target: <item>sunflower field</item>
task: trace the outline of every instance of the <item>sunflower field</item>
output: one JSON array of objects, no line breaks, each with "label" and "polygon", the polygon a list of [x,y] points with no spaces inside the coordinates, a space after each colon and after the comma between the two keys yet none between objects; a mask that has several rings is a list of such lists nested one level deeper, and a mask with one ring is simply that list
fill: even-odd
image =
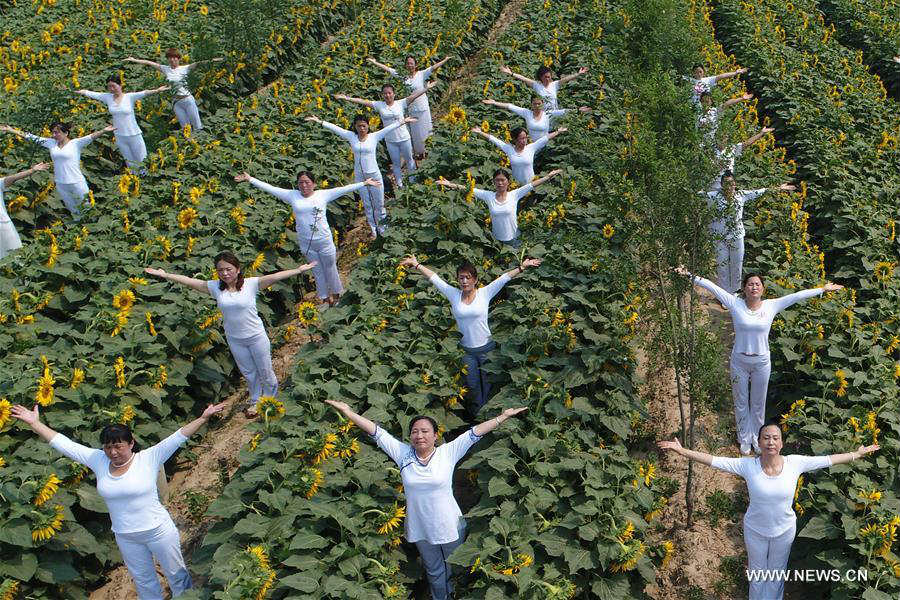
[{"label": "sunflower field", "polygon": [[[314,288],[309,277],[286,279],[261,296],[258,309],[270,330],[289,335],[297,320],[312,340],[300,347],[278,397],[265,406],[221,493],[205,511],[212,524],[189,560],[199,586],[182,598],[252,599],[275,598],[367,599],[423,597],[418,551],[402,539],[405,501],[397,467],[361,432],[322,401],[339,398],[399,438],[414,414],[432,414],[444,442],[467,430],[462,354],[445,300],[424,278],[397,265],[411,253],[447,280],[463,260],[474,263],[484,284],[533,256],[544,263],[513,280],[492,303],[491,326],[498,346],[486,368],[496,391],[478,421],[520,404],[530,409],[483,438],[459,465],[453,485],[468,525],[468,538],[451,556],[459,598],[539,600],[646,598],[648,585],[677,566],[674,525],[664,510],[677,488],[659,464],[647,431],[672,432],[676,423],[650,424],[637,368],[643,333],[654,317],[647,311],[647,266],[634,250],[648,234],[671,239],[677,230],[648,231],[640,207],[660,179],[707,181],[679,163],[652,162],[649,140],[694,157],[700,144],[689,110],[656,110],[688,104],[681,76],[699,62],[712,74],[747,67],[750,73],[717,86],[716,102],[750,91],[755,99],[734,109],[722,129],[734,143],[769,125],[777,128],[744,154],[736,171],[740,189],[797,182],[797,192],[768,194],[747,209],[747,269],[765,273],[775,296],[837,280],[848,288],[793,308],[774,323],[768,415],[782,418],[791,452],[828,455],[879,442],[879,454],[802,480],[795,499],[798,524],[790,568],[866,568],[870,579],[803,588],[797,597],[888,599],[900,594],[900,406],[900,250],[895,221],[900,218],[900,113],[896,105],[896,2],[740,0],[317,0],[202,2],[191,0],[13,0],[0,3],[0,122],[46,136],[54,120],[72,121],[74,138],[104,128],[107,111],[72,92],[104,89],[107,75],[120,72],[129,92],[161,85],[157,71],[123,62],[128,55],[158,61],[169,46],[185,52],[184,62],[225,57],[194,70],[190,80],[205,126],[202,132],[178,129],[167,93],[144,99],[137,111],[149,151],[146,176],[125,172],[110,136],[98,138],[82,156],[93,207],[73,223],[44,172],[7,188],[4,201],[25,245],[0,263],[0,598],[88,598],[121,559],[89,470],[58,455],[10,417],[11,404],[40,405],[45,423],[90,446],[106,422],[128,423],[150,445],[243,385],[225,341],[215,303],[143,274],[148,265],[207,280],[215,277],[211,258],[227,248],[256,275],[301,264],[289,207],[231,178],[243,171],[279,187],[291,187],[297,170],[311,170],[322,188],[352,182],[350,148],[305,118],[314,115],[347,128],[358,111],[380,128],[377,113],[334,100],[335,93],[377,100],[384,82],[401,83],[368,64],[368,56],[399,68],[407,54],[424,66],[449,56],[429,94],[435,129],[415,181],[389,192],[387,234],[372,243],[346,241],[363,212],[354,195],[328,207],[339,252],[358,257],[340,304],[321,313],[301,298]],[[560,91],[560,107],[592,109],[559,119],[566,129],[536,159],[535,173],[563,170],[519,205],[523,246],[518,251],[492,240],[488,213],[470,189],[487,187],[506,156],[469,130],[474,126],[506,140],[521,119],[481,103],[486,98],[528,107],[531,91],[499,70],[502,65],[529,76],[542,64],[561,75],[589,69]],[[0,138],[0,177],[48,159],[44,149],[5,133]],[[470,190],[450,191],[434,183],[442,176]]]}]

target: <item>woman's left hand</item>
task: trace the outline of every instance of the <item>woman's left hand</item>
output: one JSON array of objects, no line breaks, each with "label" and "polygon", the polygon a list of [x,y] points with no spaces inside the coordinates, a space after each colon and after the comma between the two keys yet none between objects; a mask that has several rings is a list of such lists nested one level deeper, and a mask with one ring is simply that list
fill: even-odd
[{"label": "woman's left hand", "polygon": [[507,419],[512,417],[524,411],[528,410],[528,407],[519,407],[515,408],[507,408],[500,414]]},{"label": "woman's left hand", "polygon": [[212,415],[222,412],[226,406],[226,401],[221,403],[208,405],[206,409],[205,409],[200,417],[208,420]]},{"label": "woman's left hand", "polygon": [[837,291],[844,288],[844,286],[830,282],[827,282],[823,287],[824,292],[830,292]]},{"label": "woman's left hand", "polygon": [[529,268],[538,266],[542,263],[542,259],[534,258],[529,258],[524,260],[523,260],[521,264],[523,268]]},{"label": "woman's left hand", "polygon": [[874,452],[880,449],[880,445],[875,444],[868,446],[860,446],[856,452],[859,458],[860,458],[866,455]]}]

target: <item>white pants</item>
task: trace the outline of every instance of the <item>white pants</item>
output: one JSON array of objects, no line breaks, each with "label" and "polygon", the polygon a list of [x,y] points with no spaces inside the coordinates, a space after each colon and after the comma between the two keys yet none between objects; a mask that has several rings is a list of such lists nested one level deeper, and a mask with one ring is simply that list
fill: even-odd
[{"label": "white pants", "polygon": [[21,248],[22,245],[20,237],[13,223],[11,222],[0,222],[0,260],[14,250]]},{"label": "white pants", "polygon": [[411,137],[412,147],[415,154],[420,155],[425,154],[425,142],[430,135],[433,129],[430,108],[428,105],[424,111],[410,111],[409,116],[417,119],[417,121],[409,124],[409,129]]},{"label": "white pants", "polygon": [[719,286],[729,292],[736,292],[741,288],[742,266],[744,255],[744,236],[734,238],[728,238],[716,241],[717,276]]},{"label": "white pants", "polygon": [[327,238],[306,239],[298,238],[300,248],[308,262],[317,261],[316,266],[312,270],[316,285],[318,298],[323,300],[334,294],[340,295],[344,291],[336,263],[336,249],[332,238],[328,236]]},{"label": "white pants", "polygon": [[55,186],[59,196],[68,210],[76,219],[80,218],[81,214],[80,208],[86,195],[90,192],[86,180],[80,182],[74,183],[63,183],[55,182]]},{"label": "white pants", "polygon": [[731,356],[730,366],[737,435],[739,444],[756,448],[758,444],[758,433],[764,422],[765,414],[767,391],[771,370],[770,355],[749,355],[733,352]]},{"label": "white pants", "polygon": [[359,192],[363,205],[367,221],[373,234],[382,234],[386,228],[384,221],[387,216],[384,201],[383,179],[380,171],[365,173],[355,173],[355,182],[363,182],[368,178],[372,178],[383,185],[377,186],[365,186]]},{"label": "white pants", "polygon": [[261,395],[276,396],[278,389],[278,382],[272,366],[271,353],[271,343],[266,333],[262,332],[252,337],[239,339],[226,336],[228,344],[239,370],[247,381],[249,393],[249,403],[255,405]]},{"label": "white pants", "polygon": [[130,533],[114,534],[126,566],[135,582],[139,600],[163,600],[163,595],[154,564],[154,558],[158,561],[166,577],[173,597],[179,596],[192,587],[192,581],[181,552],[179,533],[172,520],[168,520],[152,530]]},{"label": "white pants", "polygon": [[[792,526],[788,531],[776,537],[768,537],[760,535],[745,526],[744,531],[745,542],[748,558],[748,571],[767,571],[770,579],[773,571],[784,571],[787,566],[792,543],[796,532],[796,525]],[[784,582],[783,577],[780,581],[774,580],[749,580],[749,600],[782,600],[784,591]]]},{"label": "white pants", "polygon": [[416,164],[413,155],[412,145],[410,140],[406,140],[401,142],[386,142],[388,152],[391,158],[393,174],[398,187],[402,187],[403,183],[403,176],[402,163],[405,161],[407,172],[410,176],[410,181],[413,181],[411,174],[416,171]]},{"label": "white pants", "polygon": [[198,107],[194,97],[190,95],[175,102],[173,108],[181,128],[183,128],[190,123],[192,131],[197,131],[202,130],[202,123],[200,119]]},{"label": "white pants", "polygon": [[141,134],[127,136],[116,136],[117,145],[122,155],[129,167],[136,167],[146,159],[147,152],[144,140]]}]

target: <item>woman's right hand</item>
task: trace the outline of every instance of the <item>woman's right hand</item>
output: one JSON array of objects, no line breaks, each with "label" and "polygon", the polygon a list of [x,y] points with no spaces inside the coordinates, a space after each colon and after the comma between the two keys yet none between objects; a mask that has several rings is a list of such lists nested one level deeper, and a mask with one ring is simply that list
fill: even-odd
[{"label": "woman's right hand", "polygon": [[248,182],[250,178],[250,175],[246,172],[244,172],[234,176],[234,181],[237,182]]},{"label": "woman's right hand", "polygon": [[325,399],[324,402],[330,405],[335,408],[339,411],[343,413],[350,410],[350,408],[348,404],[342,401],[333,400],[329,399]]},{"label": "woman's right hand", "polygon": [[416,265],[419,264],[415,256],[414,255],[410,255],[401,260],[400,265],[409,268],[415,268]]},{"label": "woman's right hand", "polygon": [[512,73],[511,69],[507,66],[503,65],[499,67],[499,70],[503,73],[510,75]]},{"label": "woman's right hand", "polygon": [[36,171],[44,171],[48,169],[50,165],[51,164],[46,162],[42,162],[37,164],[32,167],[32,170]]},{"label": "woman's right hand", "polygon": [[679,454],[682,449],[682,447],[677,437],[671,441],[660,441],[656,444],[660,449],[674,451]]},{"label": "woman's right hand", "polygon": [[304,118],[306,119],[304,120],[319,123],[321,123],[321,119],[315,115],[311,115]]},{"label": "woman's right hand", "polygon": [[691,274],[683,265],[679,265],[673,269],[674,272],[680,275],[688,277],[692,275]]},{"label": "woman's right hand", "polygon": [[30,410],[21,405],[14,405],[11,409],[12,416],[24,422],[32,427],[36,424],[40,422],[39,406],[35,404],[33,409]]},{"label": "woman's right hand", "polygon": [[146,267],[145,272],[151,275],[156,276],[164,279],[167,274],[165,270],[150,267]]},{"label": "woman's right hand", "polygon": [[372,178],[368,178],[364,181],[365,185],[369,186],[380,187],[381,183],[378,181]]}]

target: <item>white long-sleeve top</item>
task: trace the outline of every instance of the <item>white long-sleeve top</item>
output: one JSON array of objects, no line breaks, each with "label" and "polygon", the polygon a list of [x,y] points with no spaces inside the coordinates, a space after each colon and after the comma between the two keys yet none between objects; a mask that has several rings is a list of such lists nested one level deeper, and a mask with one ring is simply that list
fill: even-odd
[{"label": "white long-sleeve top", "polygon": [[74,184],[86,181],[80,167],[82,149],[93,141],[90,135],[70,140],[61,148],[53,138],[40,137],[26,132],[24,137],[48,149],[54,166],[54,178],[57,184]]},{"label": "white long-sleeve top", "polygon": [[517,207],[520,200],[533,190],[533,184],[528,184],[513,190],[508,190],[503,202],[498,202],[496,198],[496,192],[475,188],[474,195],[487,204],[491,218],[492,234],[495,239],[502,242],[513,240],[518,233],[517,218]]},{"label": "white long-sleeve top", "polygon": [[726,198],[721,189],[701,193],[706,195],[707,203],[711,210],[715,211],[716,217],[710,224],[710,231],[726,240],[735,240],[743,238],[745,234],[745,230],[743,222],[743,213],[745,204],[757,198],[766,192],[768,188],[761,188],[753,190],[735,190],[731,202]]},{"label": "white long-sleeve top", "polygon": [[544,136],[525,146],[520,154],[513,145],[509,144],[490,134],[487,134],[490,141],[507,154],[509,159],[511,172],[513,177],[518,183],[523,185],[531,182],[534,177],[534,162],[536,154],[545,147],[549,140],[549,136]]},{"label": "white long-sleeve top", "polygon": [[182,65],[173,69],[171,66],[162,64],[159,68],[166,80],[172,84],[176,96],[181,97],[191,96],[191,92],[186,85],[187,78],[194,65]]},{"label": "white long-sleeve top", "polygon": [[717,85],[716,76],[714,75],[699,79],[689,76],[683,76],[683,78],[691,83],[691,100],[694,105],[700,106],[700,96],[705,92],[710,92],[712,88]]},{"label": "white long-sleeve top", "polygon": [[209,292],[215,299],[223,317],[223,327],[227,337],[238,339],[246,339],[265,332],[264,324],[258,314],[256,299],[259,289],[259,277],[250,277],[244,279],[241,289],[235,292],[220,289],[220,280],[210,280],[206,282]]},{"label": "white long-sleeve top", "polygon": [[[433,66],[417,71],[412,75],[405,78],[404,83],[411,93],[425,89],[427,80],[429,79],[433,71]],[[408,107],[409,113],[421,113],[429,110],[427,94],[422,94],[414,100]],[[395,77],[399,76],[398,70],[389,67],[388,72]]]},{"label": "white long-sleeve top", "polygon": [[368,133],[365,140],[360,141],[357,134],[326,121],[322,121],[322,126],[336,134],[349,143],[354,156],[354,172],[358,176],[368,173],[374,173],[379,171],[376,156],[378,143],[392,131],[405,124],[401,121],[384,127],[377,131]]},{"label": "white long-sleeve top", "polygon": [[383,101],[376,101],[372,103],[378,112],[385,127],[399,122],[402,125],[389,132],[385,139],[390,142],[402,142],[410,139],[410,135],[409,130],[404,121],[406,117],[405,112],[407,108],[407,102],[405,98],[397,99],[390,105]]},{"label": "white long-sleeve top", "polygon": [[407,504],[405,527],[405,536],[410,543],[424,540],[431,544],[443,544],[458,540],[458,527],[462,513],[454,497],[452,488],[453,472],[457,463],[481,437],[476,435],[473,428],[451,441],[436,447],[433,455],[427,464],[423,465],[410,445],[401,442],[377,425],[373,440],[399,467]]},{"label": "white long-sleeve top", "polygon": [[735,335],[733,352],[749,355],[768,355],[770,351],[768,338],[772,323],[777,314],[796,303],[809,298],[820,295],[824,292],[824,288],[812,288],[772,299],[764,299],[759,309],[755,311],[749,310],[744,299],[724,290],[713,282],[704,278],[692,276],[692,282],[712,292],[721,303],[731,314]]},{"label": "white long-sleeve top", "polygon": [[796,515],[792,507],[792,503],[799,476],[806,472],[832,466],[830,456],[787,455],[783,457],[783,467],[780,474],[773,476],[767,475],[763,470],[759,457],[747,457],[737,458],[715,457],[710,465],[714,468],[737,475],[745,479],[749,494],[749,505],[744,517],[744,525],[761,536],[776,537],[789,530],[796,521]]},{"label": "white long-sleeve top", "polygon": [[98,493],[104,499],[109,511],[113,532],[118,533],[130,533],[150,530],[172,518],[159,501],[157,486],[157,475],[160,468],[188,438],[183,435],[179,429],[156,445],[136,453],[127,471],[119,476],[112,476],[109,471],[111,462],[102,449],[90,448],[77,443],[59,432],[51,439],[50,445],[65,456],[90,468],[96,476]]},{"label": "white long-sleeve top", "polygon": [[435,273],[428,279],[451,304],[451,312],[455,319],[459,330],[462,335],[461,345],[466,348],[477,348],[485,345],[491,341],[491,334],[488,324],[489,305],[491,300],[510,280],[510,276],[505,273],[486,286],[477,289],[473,301],[469,304],[462,302],[462,291],[448,284]]},{"label": "white long-sleeve top", "polygon": [[4,202],[5,179],[6,178],[0,177],[0,223],[11,223],[11,220],[8,214],[5,201]]},{"label": "white long-sleeve top", "polygon": [[535,140],[548,135],[554,119],[565,114],[569,109],[542,110],[539,117],[535,118],[532,110],[510,104],[508,106],[510,111],[524,119],[530,137]]},{"label": "white long-sleeve top", "polygon": [[136,102],[151,94],[150,89],[141,92],[123,93],[120,102],[116,102],[113,94],[108,92],[103,93],[90,91],[86,91],[83,95],[106,104],[112,118],[112,123],[116,128],[115,135],[120,136],[140,135],[142,132],[137,122],[134,110]]},{"label": "white long-sleeve top", "polygon": [[706,142],[710,144],[714,143],[722,113],[722,109],[718,107],[711,107],[698,116],[697,125],[698,129],[705,137]]},{"label": "white long-sleeve top", "polygon": [[558,108],[558,100],[559,80],[552,81],[548,86],[544,86],[542,82],[534,80],[531,85],[532,89],[544,100],[544,107],[546,111],[555,110]]},{"label": "white long-sleeve top", "polygon": [[355,192],[366,185],[362,182],[336,188],[318,189],[308,196],[304,197],[299,190],[293,189],[278,188],[250,176],[249,182],[255,187],[278,198],[291,206],[295,219],[296,231],[301,242],[320,240],[332,236],[330,226],[327,220],[327,205],[341,196]]}]

